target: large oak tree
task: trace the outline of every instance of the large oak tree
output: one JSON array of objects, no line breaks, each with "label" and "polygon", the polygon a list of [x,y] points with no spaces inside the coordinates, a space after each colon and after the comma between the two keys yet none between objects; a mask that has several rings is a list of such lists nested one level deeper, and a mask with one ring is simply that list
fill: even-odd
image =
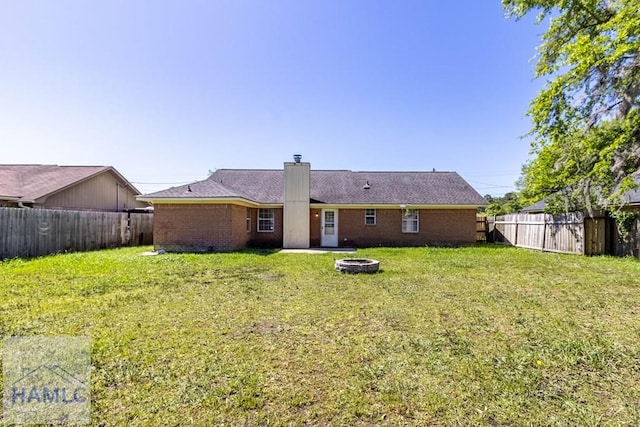
[{"label": "large oak tree", "polygon": [[549,22],[549,28],[543,36],[536,58],[536,77],[547,79],[546,86],[531,103],[528,113],[532,121],[532,160],[523,167],[522,193],[529,202],[546,198],[554,210],[601,208],[614,211],[621,205],[621,195],[635,186],[640,174],[640,0],[502,0],[503,6],[509,16],[519,18],[531,13],[537,13],[537,23]]}]

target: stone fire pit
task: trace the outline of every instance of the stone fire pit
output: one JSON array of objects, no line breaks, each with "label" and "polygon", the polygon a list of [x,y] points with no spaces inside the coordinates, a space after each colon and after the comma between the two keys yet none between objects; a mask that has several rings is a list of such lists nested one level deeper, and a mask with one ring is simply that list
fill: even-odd
[{"label": "stone fire pit", "polygon": [[379,261],[371,259],[353,258],[348,259],[335,260],[335,270],[345,273],[373,273],[378,272],[379,268]]}]

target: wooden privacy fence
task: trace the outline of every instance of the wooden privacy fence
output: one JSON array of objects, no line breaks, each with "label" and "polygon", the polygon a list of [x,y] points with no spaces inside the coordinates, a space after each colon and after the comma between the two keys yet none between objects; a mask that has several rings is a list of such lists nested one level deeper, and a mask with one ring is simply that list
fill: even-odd
[{"label": "wooden privacy fence", "polygon": [[592,218],[586,217],[581,213],[568,213],[559,215],[541,214],[514,214],[492,217],[487,217],[488,240],[498,243],[539,250],[553,252],[582,254],[587,255],[605,254],[605,218]]},{"label": "wooden privacy fence", "polygon": [[153,214],[140,213],[99,212],[38,209],[0,208],[0,259],[19,257],[30,257],[70,251],[85,251],[119,247],[151,244],[153,239]]},{"label": "wooden privacy fence", "polygon": [[484,215],[477,214],[476,217],[476,241],[481,242],[483,242],[487,240],[487,217],[483,216]]}]

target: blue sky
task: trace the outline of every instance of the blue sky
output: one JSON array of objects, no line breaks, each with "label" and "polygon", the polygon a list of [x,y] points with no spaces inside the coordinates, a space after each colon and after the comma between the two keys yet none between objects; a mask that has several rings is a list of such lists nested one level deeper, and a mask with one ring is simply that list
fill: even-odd
[{"label": "blue sky", "polygon": [[279,168],[297,152],[316,169],[387,170],[456,170],[482,194],[499,195],[512,190],[530,146],[522,137],[531,127],[525,112],[544,82],[534,80],[533,59],[544,28],[527,19],[518,22],[505,18],[499,0],[432,1],[288,0],[130,1],[0,0],[0,163],[37,163],[79,165],[112,165],[145,193],[204,178],[216,168]]}]

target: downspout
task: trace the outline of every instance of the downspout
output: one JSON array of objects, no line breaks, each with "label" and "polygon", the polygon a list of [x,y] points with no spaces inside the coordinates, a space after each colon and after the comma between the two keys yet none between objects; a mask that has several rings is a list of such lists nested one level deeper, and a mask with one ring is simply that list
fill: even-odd
[{"label": "downspout", "polygon": [[22,201],[18,201],[17,203],[19,208],[30,209],[32,208],[28,206],[26,206],[24,205]]},{"label": "downspout", "polygon": [[119,183],[116,183],[116,212],[119,212],[119,190],[120,186]]}]

